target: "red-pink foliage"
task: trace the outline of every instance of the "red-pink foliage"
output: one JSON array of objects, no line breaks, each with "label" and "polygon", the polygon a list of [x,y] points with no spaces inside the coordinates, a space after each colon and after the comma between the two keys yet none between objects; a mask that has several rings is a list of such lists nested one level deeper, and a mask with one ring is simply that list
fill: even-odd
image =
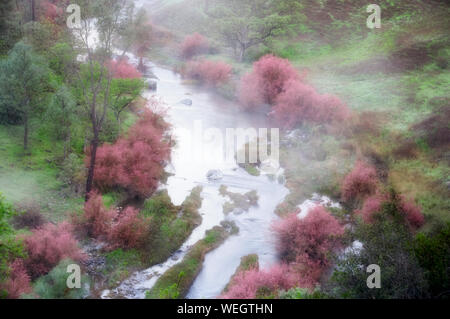
[{"label": "red-pink foliage", "polygon": [[201,54],[206,53],[209,48],[209,44],[207,39],[202,35],[198,33],[194,33],[194,34],[186,36],[183,42],[180,47],[180,54],[182,58],[186,59],[190,59],[195,56]]},{"label": "red-pink foliage", "polygon": [[382,207],[383,203],[385,203],[387,199],[386,196],[380,194],[376,194],[374,195],[369,197],[365,200],[361,210],[357,210],[354,212],[358,215],[360,215],[365,223],[370,223],[374,222],[374,217],[373,219],[374,214],[380,212]]},{"label": "red-pink foliage", "polygon": [[47,19],[51,21],[55,21],[58,18],[63,15],[63,9],[59,7],[53,3],[47,0],[42,0],[41,2],[40,0],[39,11],[39,17],[45,19]]},{"label": "red-pink foliage", "polygon": [[[408,200],[405,196],[400,196],[399,201],[399,205],[398,207],[405,220],[408,224],[412,230],[418,229],[424,224],[425,220],[420,208],[411,200]],[[382,205],[390,200],[390,196],[382,194],[375,194],[375,195],[368,197],[364,202],[363,206],[361,210],[356,210],[355,212],[362,217],[364,222],[369,223],[374,223],[374,216],[381,211]]]},{"label": "red-pink foliage", "polygon": [[139,218],[139,211],[131,207],[127,207],[121,212],[117,218],[117,220],[112,226],[109,236],[109,242],[113,248],[118,248],[118,247],[126,249],[134,248],[138,247],[143,244],[145,237],[148,232],[148,224],[143,219]]},{"label": "red-pink foliage", "polygon": [[118,60],[113,60],[109,61],[106,65],[109,70],[114,78],[131,79],[140,78],[143,76],[142,75],[133,65],[128,62],[126,58],[125,58]]},{"label": "red-pink foliage", "polygon": [[420,208],[413,202],[415,201],[409,200],[403,196],[401,196],[400,205],[400,209],[411,227],[411,228],[416,229],[420,228],[425,222],[425,220]]},{"label": "red-pink foliage", "polygon": [[357,199],[362,199],[370,195],[374,194],[377,188],[378,182],[377,173],[375,168],[362,161],[358,161],[352,171],[345,177],[341,188],[343,201],[347,201]]},{"label": "red-pink foliage", "polygon": [[69,258],[75,261],[81,261],[86,257],[78,245],[78,241],[72,236],[72,227],[68,222],[64,222],[57,225],[54,225],[49,223],[38,229],[33,231],[33,233],[25,238],[24,242],[28,256],[25,260],[25,267],[28,273],[33,278],[46,274],[62,260],[62,259]]},{"label": "red-pink foliage", "polygon": [[30,293],[32,289],[30,285],[30,277],[27,273],[22,259],[17,259],[9,265],[10,272],[9,273],[9,277],[6,282],[1,287],[6,290],[8,298],[12,299],[16,299],[20,297],[20,295],[26,293]]},{"label": "red-pink foliage", "polygon": [[220,61],[201,60],[199,61],[189,61],[186,65],[184,75],[191,79],[193,79],[211,86],[216,86],[220,84],[226,83],[229,79],[231,74],[232,68],[230,65],[224,62]]},{"label": "red-pink foliage", "polygon": [[335,96],[329,95],[321,95],[316,91],[314,87],[296,80],[291,80],[286,83],[282,92],[276,99],[276,102],[271,115],[277,122],[285,128],[291,129],[304,121],[309,121],[317,123],[329,123],[335,121],[341,122],[349,118],[350,114],[348,107]]},{"label": "red-pink foliage", "polygon": [[84,217],[82,221],[82,225],[86,231],[87,235],[91,237],[98,238],[107,238],[110,232],[111,226],[115,217],[116,213],[114,210],[107,210],[103,203],[102,196],[94,191],[90,196],[88,202],[85,203],[84,210]]},{"label": "red-pink foliage", "polygon": [[[117,187],[127,190],[130,194],[145,197],[150,196],[156,188],[161,177],[165,161],[169,159],[170,155],[170,147],[168,142],[164,140],[164,135],[168,127],[160,117],[147,109],[139,120],[129,131],[128,137],[119,139],[115,144],[111,145],[106,144],[98,148],[94,178],[95,184],[101,189]],[[86,159],[88,164],[89,158]]]},{"label": "red-pink foliage", "polygon": [[262,270],[252,269],[238,273],[232,280],[227,292],[221,296],[221,298],[228,299],[253,299],[259,296],[266,296],[266,294],[277,294],[278,290],[287,290],[293,287],[297,284],[295,277],[291,273],[288,266],[284,265],[276,265],[267,270]]},{"label": "red-pink foliage", "polygon": [[275,101],[277,97],[283,90],[286,83],[290,80],[300,80],[300,77],[297,71],[290,63],[287,59],[283,59],[272,55],[265,55],[256,62],[254,63],[252,72],[244,76],[241,81],[241,85],[239,95],[241,104],[246,108],[250,109],[258,106],[261,102],[272,105]]},{"label": "red-pink foliage", "polygon": [[335,218],[331,215],[321,206],[317,206],[311,209],[306,217],[301,219],[294,213],[285,218],[274,225],[278,240],[278,248],[281,258],[288,263],[298,272],[302,286],[311,286],[318,281],[326,268],[330,266],[329,253],[341,247],[340,237],[344,234],[344,229]]}]

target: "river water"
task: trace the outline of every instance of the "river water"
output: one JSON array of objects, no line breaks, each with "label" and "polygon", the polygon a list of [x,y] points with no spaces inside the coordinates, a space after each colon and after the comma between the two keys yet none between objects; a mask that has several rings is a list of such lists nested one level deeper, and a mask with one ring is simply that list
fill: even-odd
[{"label": "river water", "polygon": [[[188,293],[187,298],[213,298],[219,295],[239,265],[241,257],[253,253],[258,254],[261,268],[267,267],[277,261],[274,239],[270,226],[278,217],[273,213],[276,207],[288,193],[287,189],[275,179],[263,174],[259,176],[252,176],[237,165],[234,154],[242,145],[224,142],[226,129],[233,128],[261,128],[270,127],[264,116],[243,114],[233,103],[205,90],[185,83],[179,75],[167,69],[152,65],[152,72],[157,78],[157,92],[146,91],[146,97],[159,99],[167,109],[166,120],[171,123],[174,137],[177,143],[172,152],[172,160],[167,170],[173,174],[161,188],[166,188],[174,205],[180,205],[195,186],[203,186],[201,211],[202,222],[178,251],[165,262],[134,274],[114,290],[104,292],[103,297],[145,298],[145,293],[167,269],[180,262],[191,246],[204,237],[206,231],[226,220],[234,221],[239,228],[239,233],[230,237],[220,246],[206,255],[202,269]],[[220,185],[225,185],[230,192],[244,193],[255,189],[259,195],[258,205],[252,207],[246,212],[238,214],[232,213],[225,215],[222,206],[226,199],[219,194]],[[219,170],[224,176],[219,180],[208,180],[207,173],[211,170]],[[275,174],[281,174],[283,169],[279,169]],[[193,105],[186,105],[187,98]],[[234,155],[227,158],[226,154]]]}]

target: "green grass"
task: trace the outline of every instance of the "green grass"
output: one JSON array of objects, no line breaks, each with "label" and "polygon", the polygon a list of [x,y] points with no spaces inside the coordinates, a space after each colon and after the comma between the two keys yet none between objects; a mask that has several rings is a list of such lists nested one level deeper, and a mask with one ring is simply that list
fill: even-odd
[{"label": "green grass", "polygon": [[52,221],[59,221],[65,219],[68,213],[80,209],[83,203],[83,198],[75,196],[64,196],[62,191],[65,187],[58,177],[60,170],[56,160],[60,155],[60,145],[53,143],[36,133],[30,135],[30,144],[29,151],[25,153],[23,147],[23,128],[19,126],[6,126],[0,125],[0,140],[3,142],[0,146],[0,192],[3,193],[7,200],[15,204],[25,201],[35,201],[39,203],[45,216]]},{"label": "green grass", "polygon": [[164,261],[179,248],[191,233],[194,228],[201,222],[201,217],[198,211],[201,205],[201,186],[193,189],[192,193],[186,199],[180,207],[176,207],[171,203],[166,191],[161,192],[150,199],[146,201],[141,211],[141,215],[151,219],[150,228],[150,234],[145,247],[145,254],[147,259],[147,263],[153,265]]}]

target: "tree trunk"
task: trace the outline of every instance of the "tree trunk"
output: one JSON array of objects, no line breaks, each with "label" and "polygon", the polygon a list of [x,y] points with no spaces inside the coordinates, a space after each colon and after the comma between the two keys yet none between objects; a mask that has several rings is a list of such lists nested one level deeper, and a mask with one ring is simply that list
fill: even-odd
[{"label": "tree trunk", "polygon": [[24,120],[24,137],[23,142],[24,140],[24,150],[27,150],[28,148],[28,135],[29,133],[28,114],[25,112],[23,120]]},{"label": "tree trunk", "polygon": [[98,132],[94,132],[94,137],[91,142],[90,149],[91,147],[90,158],[90,162],[87,179],[86,186],[85,201],[87,202],[88,201],[90,196],[90,192],[92,191],[94,176],[94,172],[96,159],[96,155],[99,141]]},{"label": "tree trunk", "polygon": [[244,59],[246,50],[246,47],[242,45],[241,44],[239,58],[239,62],[241,62],[242,63]]},{"label": "tree trunk", "polygon": [[35,0],[31,0],[31,17],[32,21],[36,21],[35,8]]}]

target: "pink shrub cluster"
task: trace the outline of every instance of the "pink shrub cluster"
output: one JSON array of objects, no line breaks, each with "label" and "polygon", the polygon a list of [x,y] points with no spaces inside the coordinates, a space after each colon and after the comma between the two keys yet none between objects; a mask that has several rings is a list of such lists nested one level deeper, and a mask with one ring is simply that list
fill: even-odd
[{"label": "pink shrub cluster", "polygon": [[58,18],[63,15],[63,10],[62,8],[47,0],[43,0],[39,2],[39,17],[42,19],[47,19],[51,21],[55,21]]},{"label": "pink shrub cluster", "polygon": [[[97,152],[97,156],[94,179],[96,186],[102,189],[118,187],[127,191],[132,195],[143,197],[147,197],[151,195],[158,185],[159,180],[163,172],[163,168],[170,155],[170,146],[164,137],[168,127],[166,123],[157,115],[149,110],[146,110],[136,124],[129,129],[128,137],[119,139],[116,143],[112,145],[106,144],[100,147]],[[89,157],[86,162],[89,163]]]},{"label": "pink shrub cluster", "polygon": [[82,261],[85,257],[72,233],[72,226],[66,222],[56,225],[49,223],[38,229],[33,231],[33,233],[25,238],[24,242],[28,256],[24,261],[24,265],[32,279],[47,273],[63,259],[68,258],[77,261]]},{"label": "pink shrub cluster", "polygon": [[300,279],[301,285],[305,287],[312,287],[319,280],[326,268],[330,266],[329,253],[341,247],[340,238],[344,233],[344,229],[335,218],[331,215],[321,206],[317,206],[311,209],[306,217],[301,219],[295,214],[290,215],[274,225],[274,230],[276,231],[278,239],[278,249],[282,259],[289,264],[298,274]]},{"label": "pink shrub cluster", "polygon": [[288,60],[271,55],[266,55],[256,62],[254,64],[252,72],[245,74],[241,80],[239,96],[240,103],[246,110],[252,110],[266,104],[272,107],[270,114],[275,121],[284,128],[290,129],[300,124],[304,121],[308,121],[318,123],[342,122],[350,117],[350,110],[338,97],[326,94],[319,94],[314,87],[303,82],[305,74],[300,75]]},{"label": "pink shrub cluster", "polygon": [[[412,230],[418,229],[424,224],[425,220],[420,208],[411,200],[408,200],[405,196],[400,196],[399,207],[398,207],[400,211],[403,215],[406,221]],[[361,209],[355,211],[357,215],[360,215],[365,223],[374,223],[374,216],[381,211],[382,205],[390,200],[389,196],[382,194],[376,194],[369,197],[365,200],[363,205]]]},{"label": "pink shrub cluster", "polygon": [[425,220],[420,208],[415,204],[413,200],[409,200],[405,197],[401,195],[400,205],[400,209],[401,211],[404,215],[409,224],[412,229],[417,229],[424,225],[425,221]]},{"label": "pink shrub cluster", "polygon": [[22,259],[15,259],[9,266],[10,271],[8,280],[2,285],[2,289],[5,289],[7,293],[7,297],[11,299],[15,299],[19,298],[21,294],[28,293],[32,291],[30,284],[30,277],[27,273]]},{"label": "pink shrub cluster", "polygon": [[207,39],[202,35],[198,33],[194,33],[194,34],[186,36],[183,42],[180,47],[180,54],[183,59],[190,59],[197,55],[202,54],[207,52],[209,48],[209,44]]},{"label": "pink shrub cluster", "polygon": [[291,80],[300,80],[300,77],[298,73],[288,60],[277,57],[273,55],[265,55],[253,64],[253,70],[242,78],[239,96],[241,104],[247,109],[252,109],[259,106],[262,103],[273,105],[277,97],[283,90],[286,83]]},{"label": "pink shrub cluster", "polygon": [[377,173],[375,168],[360,160],[356,164],[352,171],[345,177],[341,188],[342,192],[342,200],[347,201],[358,199],[362,199],[375,193],[378,185],[378,180]]},{"label": "pink shrub cluster", "polygon": [[81,224],[81,226],[86,232],[88,236],[96,238],[108,238],[111,226],[116,214],[116,212],[112,210],[107,210],[103,203],[102,196],[95,192],[91,194],[88,202],[85,203],[83,220],[81,222],[77,222],[77,224]]},{"label": "pink shrub cluster", "polygon": [[89,200],[85,205],[84,210],[84,214],[81,219],[75,221],[80,230],[84,230],[88,236],[102,240],[108,243],[110,249],[121,248],[127,249],[139,247],[142,243],[148,232],[148,221],[139,216],[139,211],[131,207],[128,207],[121,211],[113,209],[109,210],[104,206],[101,195],[97,193],[92,193]]},{"label": "pink shrub cluster", "polygon": [[186,64],[184,74],[187,78],[193,79],[205,84],[212,86],[216,86],[220,84],[226,83],[229,79],[231,75],[232,67],[228,64],[221,61],[200,60],[198,61],[190,61]]},{"label": "pink shrub cluster", "polygon": [[127,207],[120,213],[116,220],[112,225],[109,236],[109,242],[113,248],[119,247],[121,248],[128,249],[138,247],[142,245],[146,235],[148,231],[148,224],[138,216],[140,211],[131,207]]},{"label": "pink shrub cluster", "polygon": [[228,299],[254,299],[259,296],[264,297],[270,296],[275,297],[279,289],[280,290],[287,290],[295,286],[296,284],[295,276],[292,275],[287,265],[277,265],[267,270],[262,270],[252,269],[238,273],[231,282],[227,292],[221,296],[221,298]]},{"label": "pink shrub cluster", "polygon": [[324,95],[319,94],[311,85],[305,84],[299,81],[289,81],[282,92],[277,98],[271,114],[277,123],[288,129],[291,129],[305,121],[317,123],[330,123],[333,121],[344,121],[350,117],[350,112],[347,106],[336,96],[324,94]]},{"label": "pink shrub cluster", "polygon": [[131,64],[130,64],[126,58],[123,58],[119,60],[110,60],[106,65],[108,69],[111,73],[113,77],[113,78],[130,79],[141,78],[142,74]]}]

